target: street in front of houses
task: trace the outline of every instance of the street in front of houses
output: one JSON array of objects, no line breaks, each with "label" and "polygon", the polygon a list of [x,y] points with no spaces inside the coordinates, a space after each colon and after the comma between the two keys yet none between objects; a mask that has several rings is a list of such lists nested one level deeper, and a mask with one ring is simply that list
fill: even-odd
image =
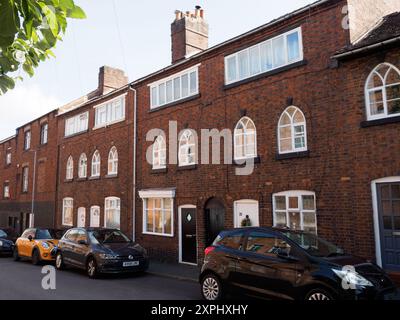
[{"label": "street in front of houses", "polygon": [[42,286],[43,279],[47,275],[42,273],[43,266],[34,266],[29,262],[14,262],[13,259],[0,257],[0,300],[16,299],[43,300],[49,299],[88,300],[196,300],[201,299],[200,289],[198,284],[192,281],[188,281],[158,276],[150,274],[114,276],[108,276],[93,280],[89,279],[84,272],[72,269],[68,269],[62,272],[56,271],[55,285],[57,286],[55,290],[45,290]]}]

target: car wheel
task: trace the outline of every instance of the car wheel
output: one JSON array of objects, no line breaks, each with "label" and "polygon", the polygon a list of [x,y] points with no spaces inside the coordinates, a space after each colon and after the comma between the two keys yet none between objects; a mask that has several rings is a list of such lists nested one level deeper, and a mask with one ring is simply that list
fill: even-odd
[{"label": "car wheel", "polygon": [[32,264],[35,265],[39,265],[41,260],[40,257],[40,253],[38,249],[34,249],[32,253]]},{"label": "car wheel", "polygon": [[216,276],[212,274],[208,274],[202,279],[201,283],[202,295],[205,300],[212,301],[216,301],[221,299],[223,295],[222,287],[221,282]]},{"label": "car wheel", "polygon": [[15,246],[13,252],[13,257],[14,261],[19,261],[20,259],[20,257],[18,253],[18,248],[19,247]]},{"label": "car wheel", "polygon": [[87,273],[89,277],[89,278],[94,279],[98,276],[97,264],[94,258],[89,258],[88,262],[87,263]]},{"label": "car wheel", "polygon": [[306,300],[311,301],[329,301],[334,300],[333,296],[330,293],[323,289],[314,289],[306,295]]},{"label": "car wheel", "polygon": [[61,253],[59,253],[61,252],[57,253],[56,258],[56,268],[59,270],[63,270],[65,266],[64,263],[63,258]]}]

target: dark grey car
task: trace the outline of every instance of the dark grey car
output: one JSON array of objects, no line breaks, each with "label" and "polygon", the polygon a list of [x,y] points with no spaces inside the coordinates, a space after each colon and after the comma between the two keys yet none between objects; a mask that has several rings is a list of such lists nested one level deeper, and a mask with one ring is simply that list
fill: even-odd
[{"label": "dark grey car", "polygon": [[100,228],[73,228],[68,231],[59,242],[56,255],[56,267],[60,270],[67,266],[71,266],[86,270],[89,277],[94,278],[102,273],[126,273],[143,272],[147,270],[149,265],[149,261],[146,250],[132,240],[119,230]]}]

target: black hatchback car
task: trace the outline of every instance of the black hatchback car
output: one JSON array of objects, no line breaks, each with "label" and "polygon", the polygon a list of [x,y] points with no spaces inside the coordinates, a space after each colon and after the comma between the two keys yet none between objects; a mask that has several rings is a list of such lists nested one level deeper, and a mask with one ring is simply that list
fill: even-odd
[{"label": "black hatchback car", "polygon": [[6,228],[8,229],[1,229],[0,227],[0,256],[3,255],[12,255],[13,253],[14,243],[16,239],[16,235],[15,233],[12,229]]},{"label": "black hatchback car", "polygon": [[243,293],[270,298],[297,300],[350,300],[373,299],[397,299],[398,295],[396,287],[384,271],[376,265],[363,259],[348,255],[335,245],[312,234],[283,229],[265,228],[247,228],[221,232],[211,247],[205,249],[205,260],[199,280],[203,297],[207,300],[219,300],[227,293],[231,291],[239,291]]},{"label": "black hatchback car", "polygon": [[80,228],[73,228],[66,232],[62,239],[59,242],[56,255],[56,268],[60,270],[67,266],[72,266],[86,270],[89,277],[94,278],[102,273],[115,273],[138,272],[143,272],[147,270],[149,265],[149,261],[146,250],[139,245],[135,243],[119,230],[98,228],[90,228],[86,229]]}]

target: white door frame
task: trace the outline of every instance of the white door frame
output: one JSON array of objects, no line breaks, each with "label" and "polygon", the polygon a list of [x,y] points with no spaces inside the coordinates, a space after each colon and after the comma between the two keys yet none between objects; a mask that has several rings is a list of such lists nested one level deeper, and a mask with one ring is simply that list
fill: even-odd
[{"label": "white door frame", "polygon": [[233,212],[234,216],[234,224],[235,228],[239,228],[241,227],[239,221],[237,221],[237,217],[236,212],[237,214],[237,208],[238,204],[248,203],[249,204],[257,204],[258,210],[258,221],[260,226],[260,211],[259,202],[258,200],[248,199],[241,199],[234,202],[234,208]]},{"label": "white door frame", "polygon": [[184,264],[197,266],[197,264],[182,261],[182,209],[196,209],[196,258],[198,262],[198,248],[197,225],[197,218],[198,216],[197,211],[197,207],[194,205],[183,205],[178,207],[178,220],[179,228],[178,226],[179,232],[179,263]]},{"label": "white door frame", "polygon": [[[84,207],[79,207],[77,211],[77,227],[84,228],[85,228],[86,224],[86,208]],[[82,226],[80,226],[80,215],[83,214],[84,214],[84,225]]]},{"label": "white door frame", "polygon": [[375,240],[375,251],[377,264],[381,267],[382,267],[382,260],[380,231],[379,218],[379,213],[377,193],[377,184],[388,183],[400,182],[400,176],[394,176],[392,177],[388,177],[379,179],[372,181],[371,186],[372,193],[373,213],[374,226]]}]

